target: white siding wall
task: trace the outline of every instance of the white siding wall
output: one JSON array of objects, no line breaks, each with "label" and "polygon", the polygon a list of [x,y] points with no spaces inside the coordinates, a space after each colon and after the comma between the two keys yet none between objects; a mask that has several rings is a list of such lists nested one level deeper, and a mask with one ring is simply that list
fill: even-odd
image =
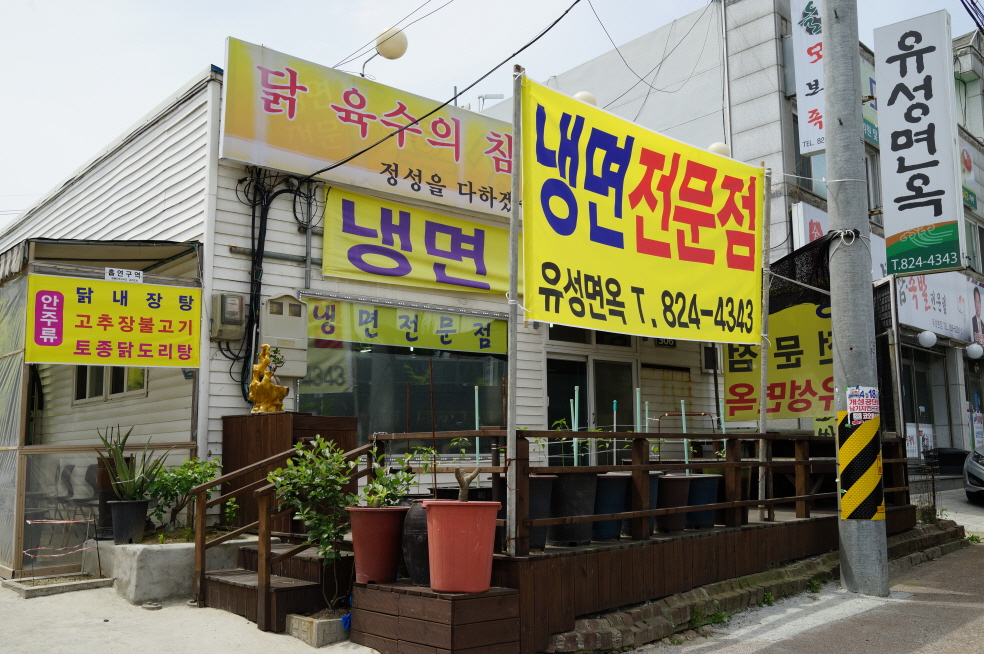
[{"label": "white siding wall", "polygon": [[[218,170],[215,227],[212,261],[208,268],[212,292],[248,293],[248,256],[230,253],[230,246],[250,248],[250,208],[236,199],[235,188],[237,181],[246,175],[243,165],[221,163]],[[322,276],[319,268],[315,267],[312,277],[312,290],[317,290],[483,311],[507,312],[505,297],[490,294],[416,289],[404,286],[360,282]],[[208,361],[209,379],[207,453],[213,457],[221,454],[222,415],[244,414],[249,408],[242,398],[239,385],[229,377],[230,361],[222,356],[213,344]],[[521,426],[540,428],[546,424],[542,409],[543,375],[540,335],[531,325],[520,332],[519,410],[517,416]],[[289,196],[276,199],[269,215],[266,251],[304,256],[304,238],[292,216]],[[292,294],[304,286],[304,265],[268,259],[264,261],[263,297]],[[322,238],[314,236],[313,256],[320,259],[322,255]],[[284,406],[290,411],[294,397],[293,390]],[[492,223],[502,227],[508,227],[504,218]],[[240,365],[235,364],[234,373],[239,375]],[[210,302],[205,302],[206,309],[210,311]]]},{"label": "white siding wall", "polygon": [[133,426],[130,443],[186,441],[190,439],[192,382],[184,379],[181,369],[150,368],[147,372],[147,397],[134,397],[82,405],[73,407],[74,381],[74,365],[39,365],[45,401],[40,427],[40,435],[35,434],[35,444],[80,446],[100,443],[95,429],[105,430],[107,426],[121,426],[124,432]]},{"label": "white siding wall", "polygon": [[9,226],[0,238],[0,251],[26,238],[35,237],[75,239],[171,240],[175,241],[202,240],[204,236],[204,206],[206,171],[207,86],[219,74],[210,72],[199,77],[129,130],[104,152],[85,165],[71,178],[57,187],[41,202]]}]

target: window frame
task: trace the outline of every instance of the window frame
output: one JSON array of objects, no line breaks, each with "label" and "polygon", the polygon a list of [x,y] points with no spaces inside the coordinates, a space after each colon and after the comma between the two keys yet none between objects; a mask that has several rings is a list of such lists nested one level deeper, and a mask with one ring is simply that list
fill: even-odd
[{"label": "window frame", "polygon": [[[72,407],[79,407],[134,398],[147,397],[148,392],[149,368],[138,366],[113,366],[75,365],[73,373],[72,396]],[[78,398],[79,370],[86,369],[86,392],[88,396],[89,384],[89,369],[98,368],[103,369],[103,386],[101,394]],[[143,374],[143,383],[141,389],[127,390],[130,370],[141,370]],[[124,371],[123,383],[124,391],[117,393],[111,393],[113,372],[116,367]]]}]

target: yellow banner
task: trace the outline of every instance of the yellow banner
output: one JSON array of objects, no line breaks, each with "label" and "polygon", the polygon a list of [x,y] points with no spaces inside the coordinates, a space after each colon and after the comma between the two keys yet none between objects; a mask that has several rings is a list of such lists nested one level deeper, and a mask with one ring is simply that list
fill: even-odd
[{"label": "yellow banner", "polygon": [[435,213],[334,188],[327,188],[325,200],[323,271],[325,275],[376,282],[411,285],[418,287],[501,293],[508,291],[508,230]]},{"label": "yellow banner", "polygon": [[[234,38],[229,38],[224,82],[221,157],[306,175],[350,156],[429,113],[441,103]],[[449,105],[376,147],[372,151],[320,176],[325,179],[459,208],[508,216],[510,203],[512,142],[511,124]]]},{"label": "yellow banner", "polygon": [[[829,418],[834,412],[833,363],[830,310],[829,306],[803,303],[769,315],[769,334],[770,338],[766,412],[769,419],[790,418]],[[759,348],[740,344],[728,344],[724,351],[726,421],[758,420],[760,377]],[[833,436],[832,426],[815,426],[815,434]]]},{"label": "yellow banner", "polygon": [[531,319],[592,329],[674,339],[757,344],[760,335],[762,170],[680,143],[528,80],[523,88],[523,184],[525,281],[525,304]]},{"label": "yellow banner", "polygon": [[191,368],[199,366],[200,289],[193,288],[38,275],[29,275],[25,362],[57,364]]},{"label": "yellow banner", "polygon": [[507,339],[506,321],[459,314],[366,304],[335,300],[304,298],[308,306],[308,338],[420,348],[495,354],[505,354]]}]

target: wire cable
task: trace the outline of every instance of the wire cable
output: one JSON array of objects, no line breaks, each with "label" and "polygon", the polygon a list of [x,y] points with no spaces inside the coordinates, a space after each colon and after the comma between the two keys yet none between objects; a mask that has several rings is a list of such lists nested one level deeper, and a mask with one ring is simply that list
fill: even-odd
[{"label": "wire cable", "polygon": [[[673,53],[678,48],[685,42],[687,37],[700,22],[711,6],[709,3],[705,9],[694,23],[682,37],[680,41],[668,52],[661,59],[654,67],[644,75],[647,77],[663,64]],[[615,98],[605,106],[606,109],[634,89],[641,82],[637,81],[624,92]],[[662,89],[652,89],[659,92],[667,92]]]},{"label": "wire cable", "polygon": [[[404,30],[416,23],[428,17],[453,3],[456,0],[448,0],[447,2],[428,13],[409,23],[400,29],[400,31]],[[348,60],[344,61],[339,65],[343,65],[361,57],[371,51],[370,49],[365,49],[367,46],[363,46],[364,51]],[[398,34],[395,32],[379,44],[373,45],[373,49],[380,45],[395,37]],[[422,7],[430,2],[432,0],[428,0]]]},{"label": "wire cable", "polygon": [[[333,66],[331,67],[334,69],[362,55],[358,54],[372,44],[379,37],[375,37],[358,48]],[[404,21],[433,1],[434,0],[424,0],[426,1],[394,24],[393,27],[397,27]]]},{"label": "wire cable", "polygon": [[516,51],[500,62],[487,72],[449,99],[422,116],[394,131],[363,149],[343,159],[310,174],[300,180],[300,184],[307,183],[316,176],[339,167],[368,152],[384,142],[392,138],[446,107],[484,80],[497,70],[530,47],[546,34],[564,18],[581,0],[575,0],[572,4],[557,18],[533,38]]}]

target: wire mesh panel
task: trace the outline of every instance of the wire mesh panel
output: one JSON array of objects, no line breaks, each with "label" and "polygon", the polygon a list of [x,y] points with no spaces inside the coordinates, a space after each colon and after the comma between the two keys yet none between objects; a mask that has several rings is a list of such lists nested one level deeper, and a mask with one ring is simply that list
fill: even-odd
[{"label": "wire mesh panel", "polygon": [[939,496],[938,486],[939,468],[938,460],[934,458],[921,459],[917,458],[909,458],[907,462],[911,503],[916,506],[918,519],[922,522],[935,522],[938,516]]}]

